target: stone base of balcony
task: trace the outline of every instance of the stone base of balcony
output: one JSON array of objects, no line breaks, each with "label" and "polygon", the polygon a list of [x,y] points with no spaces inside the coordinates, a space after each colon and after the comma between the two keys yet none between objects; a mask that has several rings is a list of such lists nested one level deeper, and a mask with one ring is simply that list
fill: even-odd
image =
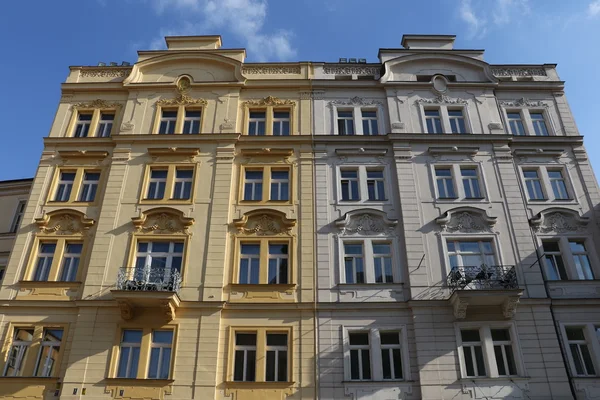
[{"label": "stone base of balcony", "polygon": [[141,308],[149,308],[155,310],[159,310],[165,317],[168,322],[175,318],[177,310],[181,301],[176,292],[140,291],[111,290],[112,296],[117,302],[121,311],[121,317],[125,320],[131,320],[135,318],[137,310]]},{"label": "stone base of balcony", "polygon": [[455,318],[460,319],[466,318],[468,307],[501,307],[502,315],[508,319],[513,318],[516,313],[516,309],[520,298],[523,294],[523,289],[516,289],[504,289],[500,290],[496,289],[482,290],[455,290],[449,300],[453,308]]}]

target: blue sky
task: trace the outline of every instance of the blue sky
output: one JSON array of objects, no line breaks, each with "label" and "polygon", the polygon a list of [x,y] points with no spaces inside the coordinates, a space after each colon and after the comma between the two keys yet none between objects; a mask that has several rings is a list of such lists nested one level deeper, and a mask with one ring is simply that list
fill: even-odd
[{"label": "blue sky", "polygon": [[11,1],[4,5],[0,18],[0,33],[4,39],[0,68],[4,88],[0,101],[0,113],[3,123],[0,150],[0,180],[33,177],[43,146],[42,138],[48,135],[60,96],[60,83],[66,79],[69,65],[95,65],[100,61],[136,61],[136,49],[163,48],[163,35],[221,34],[224,47],[247,47],[247,61],[301,60],[306,61],[335,61],[340,57],[366,58],[371,62],[377,62],[377,49],[399,47],[402,33],[457,34],[456,48],[486,49],[486,61],[493,63],[557,63],[560,77],[566,81],[567,96],[598,176],[600,176],[600,142],[597,117],[600,110],[600,82],[595,73],[600,63],[600,0],[380,0],[376,1],[354,0],[62,0],[58,1]]}]

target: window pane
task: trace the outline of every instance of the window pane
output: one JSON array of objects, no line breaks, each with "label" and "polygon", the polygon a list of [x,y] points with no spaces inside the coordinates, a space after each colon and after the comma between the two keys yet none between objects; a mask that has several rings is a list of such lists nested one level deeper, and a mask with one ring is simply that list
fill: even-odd
[{"label": "window pane", "polygon": [[267,334],[267,346],[287,346],[287,334],[283,333],[284,334]]},{"label": "window pane", "polygon": [[153,334],[153,340],[152,338],[153,343],[165,343],[170,344],[172,343],[173,333],[172,331],[154,331]]},{"label": "window pane", "polygon": [[236,336],[236,345],[251,346],[256,346],[256,334],[250,333],[237,333]]},{"label": "window pane", "polygon": [[478,342],[480,341],[480,337],[479,330],[474,329],[472,330],[461,330],[461,337],[463,342]]},{"label": "window pane", "polygon": [[382,345],[389,344],[400,344],[400,340],[399,335],[397,332],[393,332],[383,333],[383,331],[380,335],[381,339],[381,343]]},{"label": "window pane", "polygon": [[347,254],[354,254],[361,255],[362,253],[362,244],[345,244],[344,246],[346,255]]},{"label": "window pane", "polygon": [[275,366],[276,352],[274,351],[267,351],[266,354],[266,381],[270,381],[271,382],[275,381]]},{"label": "window pane", "polygon": [[504,364],[504,360],[502,352],[502,346],[494,346],[494,351],[496,362],[496,363],[498,370],[498,374],[503,376],[507,375],[506,369]]},{"label": "window pane", "polygon": [[122,342],[127,343],[141,343],[142,335],[142,331],[140,330],[124,330],[123,333]]},{"label": "window pane", "polygon": [[508,329],[491,329],[491,334],[493,342],[494,341],[510,341],[510,334]]},{"label": "window pane", "polygon": [[478,372],[478,376],[485,376],[486,372],[484,360],[483,353],[481,346],[474,346],[475,355],[477,366]]},{"label": "window pane", "polygon": [[587,345],[580,345],[581,352],[583,359],[584,364],[588,375],[595,375],[595,371],[593,362]]},{"label": "window pane", "polygon": [[236,352],[235,350],[234,363],[234,381],[243,381],[244,359],[244,352],[239,350],[237,350]]},{"label": "window pane", "polygon": [[371,379],[370,356],[370,351],[366,349],[362,349],[361,352],[362,352],[361,357],[362,355],[362,365],[363,379]]},{"label": "window pane", "polygon": [[248,351],[247,352],[247,358],[246,377],[246,381],[255,381],[256,359],[256,351],[254,350],[250,350]]},{"label": "window pane", "polygon": [[279,351],[278,353],[279,357],[278,364],[278,381],[283,382],[287,381],[288,380],[287,375],[287,351]]},{"label": "window pane", "polygon": [[148,374],[148,378],[157,379],[158,377],[159,360],[160,350],[159,348],[152,348],[151,351],[149,365]]},{"label": "window pane", "polygon": [[349,339],[350,345],[368,345],[369,343],[368,333],[352,333],[350,334],[349,335]]},{"label": "window pane", "polygon": [[505,348],[506,352],[506,356],[508,364],[508,370],[510,375],[517,375],[516,365],[515,362],[513,353],[512,348],[511,346],[506,346]]},{"label": "window pane", "polygon": [[386,379],[392,379],[392,373],[391,368],[390,355],[391,349],[382,349],[381,352],[382,360],[383,378]]},{"label": "window pane", "polygon": [[580,356],[579,353],[579,348],[577,344],[570,344],[571,355],[572,355],[574,365],[576,370],[576,374],[579,375],[585,375],[585,371],[583,367],[583,361]]},{"label": "window pane", "polygon": [[351,371],[351,379],[356,380],[360,379],[359,368],[359,356],[358,354],[359,350],[352,350],[350,351]]}]

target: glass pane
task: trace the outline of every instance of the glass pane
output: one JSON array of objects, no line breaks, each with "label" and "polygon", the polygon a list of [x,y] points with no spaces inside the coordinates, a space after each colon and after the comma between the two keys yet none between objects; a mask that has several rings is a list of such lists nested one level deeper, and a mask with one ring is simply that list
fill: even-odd
[{"label": "glass pane", "polygon": [[170,370],[170,366],[171,350],[170,348],[164,348],[160,367],[160,372],[158,378],[161,379],[168,379]]},{"label": "glass pane", "polygon": [[583,359],[584,364],[588,375],[595,375],[595,371],[593,362],[587,345],[580,345],[581,352]]},{"label": "glass pane", "polygon": [[236,345],[251,346],[255,346],[256,344],[256,334],[250,333],[237,333],[236,336]]},{"label": "glass pane", "polygon": [[122,343],[141,343],[142,335],[142,331],[140,330],[124,330],[123,332]]},{"label": "glass pane", "polygon": [[474,349],[477,366],[478,372],[478,376],[485,376],[486,372],[484,360],[482,348],[481,346],[474,346]]},{"label": "glass pane", "polygon": [[570,344],[571,355],[572,355],[574,365],[576,370],[576,374],[579,375],[585,375],[585,372],[583,368],[583,362],[579,354],[578,348],[579,349],[577,344]]},{"label": "glass pane", "polygon": [[363,379],[371,379],[370,353],[368,349],[363,349],[361,350],[362,354],[362,365]]},{"label": "glass pane", "polygon": [[159,378],[158,377],[159,359],[160,349],[158,348],[152,348],[151,351],[149,365],[148,374],[148,378],[155,379]]},{"label": "glass pane", "polygon": [[277,354],[279,355],[278,366],[278,381],[283,382],[287,381],[287,351],[281,351]]},{"label": "glass pane", "polygon": [[508,329],[491,329],[491,334],[493,342],[494,341],[510,341],[510,334]]},{"label": "glass pane", "polygon": [[362,244],[344,244],[345,254],[361,255],[362,253]]},{"label": "glass pane", "polygon": [[557,241],[543,241],[542,246],[543,244],[543,250],[546,252],[560,252],[559,242]]},{"label": "glass pane", "polygon": [[266,113],[263,111],[250,111],[250,118],[253,119],[265,119],[266,117]]},{"label": "glass pane", "polygon": [[376,111],[364,110],[362,110],[362,117],[365,118],[376,118],[377,116],[377,115]]},{"label": "glass pane", "polygon": [[570,341],[580,340],[585,341],[585,336],[582,328],[574,327],[566,327],[565,330],[566,330],[567,338]]},{"label": "glass pane", "polygon": [[266,381],[275,381],[275,360],[276,352],[274,351],[267,351],[266,354]]},{"label": "glass pane", "polygon": [[154,331],[153,334],[153,340],[152,338],[153,343],[165,343],[170,344],[172,343],[173,333],[172,331]]},{"label": "glass pane", "polygon": [[449,168],[435,168],[436,176],[441,177],[450,177],[452,176],[451,171]]},{"label": "glass pane", "polygon": [[246,381],[255,381],[256,357],[256,351],[252,350],[248,350],[247,353]]},{"label": "glass pane", "polygon": [[386,243],[380,243],[376,244],[373,244],[373,252],[376,254],[389,254],[391,253],[390,244]]},{"label": "glass pane", "polygon": [[507,358],[508,366],[508,370],[510,375],[517,375],[516,365],[515,362],[513,353],[512,348],[511,346],[505,346],[506,358]]},{"label": "glass pane", "polygon": [[402,365],[401,350],[399,349],[393,349],[392,351],[394,366],[394,379],[402,379],[403,375],[402,370]]},{"label": "glass pane", "polygon": [[267,334],[267,346],[287,346],[287,334],[283,333],[284,334]]},{"label": "glass pane", "polygon": [[358,350],[352,350],[350,351],[351,371],[351,379],[355,380],[360,379],[359,370],[359,365]]},{"label": "glass pane", "polygon": [[471,330],[461,330],[461,337],[463,342],[478,342],[480,341],[480,337],[479,330],[473,329]]},{"label": "glass pane", "polygon": [[494,346],[494,351],[498,373],[498,374],[503,376],[507,375],[506,368],[504,364],[504,360],[502,352],[502,346]]},{"label": "glass pane", "polygon": [[279,119],[289,119],[289,111],[275,111],[274,114],[274,118]]},{"label": "glass pane", "polygon": [[461,241],[460,243],[459,241],[459,247],[461,252],[476,253],[480,253],[479,244],[478,242],[465,241]]},{"label": "glass pane", "polygon": [[383,379],[392,379],[392,375],[390,358],[390,354],[391,350],[389,349],[382,349],[381,352],[382,359]]},{"label": "glass pane", "polygon": [[119,377],[124,378],[128,377],[127,372],[127,365],[129,358],[131,349],[128,347],[123,347],[125,348],[121,348],[118,368],[117,375]]},{"label": "glass pane", "polygon": [[569,245],[572,252],[576,252],[579,253],[584,252],[586,251],[585,246],[583,241],[571,241],[573,240],[569,241]]},{"label": "glass pane", "polygon": [[242,254],[247,255],[259,255],[260,253],[260,245],[258,244],[242,244],[241,246],[241,250]]},{"label": "glass pane", "polygon": [[234,363],[234,381],[243,381],[244,358],[244,352],[239,350],[237,350],[236,352],[235,350]]},{"label": "glass pane", "polygon": [[381,343],[382,345],[389,344],[400,344],[400,340],[399,335],[397,332],[391,332],[383,333],[383,331],[380,335],[381,339]]},{"label": "glass pane", "polygon": [[369,343],[368,333],[350,333],[349,335],[349,339],[350,345],[368,345]]}]

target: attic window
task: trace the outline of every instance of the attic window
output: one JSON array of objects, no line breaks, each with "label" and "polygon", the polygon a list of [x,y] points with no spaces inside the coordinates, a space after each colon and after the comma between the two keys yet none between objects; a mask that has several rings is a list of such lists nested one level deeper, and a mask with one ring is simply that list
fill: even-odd
[{"label": "attic window", "polygon": [[[434,75],[417,75],[417,82],[430,82],[432,79]],[[452,75],[436,74],[438,76],[442,76],[446,78],[448,82],[456,82],[456,75]]]}]

